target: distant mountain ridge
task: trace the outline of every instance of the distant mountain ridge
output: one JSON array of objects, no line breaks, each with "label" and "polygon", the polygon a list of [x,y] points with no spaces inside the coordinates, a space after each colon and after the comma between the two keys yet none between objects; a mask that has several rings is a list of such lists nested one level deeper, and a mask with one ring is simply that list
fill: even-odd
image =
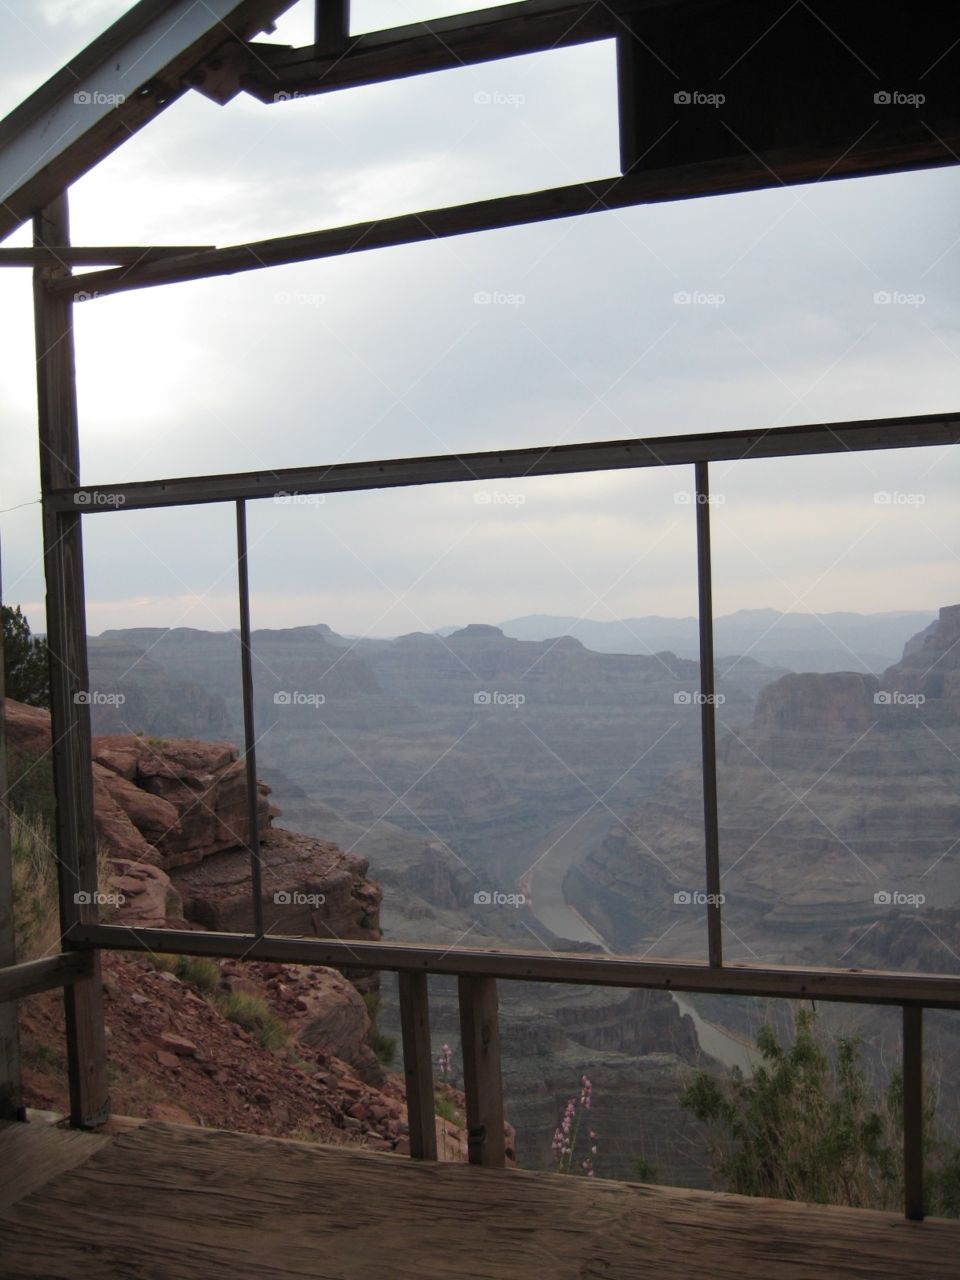
[{"label": "distant mountain ridge", "polygon": [[[746,609],[714,618],[715,649],[718,654],[743,655],[770,666],[797,671],[823,671],[852,670],[878,674],[901,658],[905,644],[937,619],[937,611],[895,611],[864,614],[855,612],[807,613],[785,613],[770,609]],[[604,621],[563,616],[535,614],[500,622],[504,634],[517,639],[544,640],[569,634],[596,652],[639,654],[671,651],[679,657],[695,658],[699,651],[698,619],[694,617],[674,618],[654,615],[643,617]]]}]

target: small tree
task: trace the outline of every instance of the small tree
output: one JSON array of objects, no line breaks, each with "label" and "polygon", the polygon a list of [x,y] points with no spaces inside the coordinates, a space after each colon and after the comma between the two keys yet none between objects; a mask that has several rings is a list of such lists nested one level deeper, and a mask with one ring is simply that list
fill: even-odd
[{"label": "small tree", "polygon": [[[818,1033],[815,1012],[801,1009],[796,1016],[793,1046],[784,1049],[771,1026],[761,1027],[756,1041],[764,1062],[749,1081],[736,1072],[729,1087],[701,1071],[681,1096],[681,1105],[720,1131],[713,1148],[718,1178],[728,1189],[741,1194],[883,1209],[899,1208],[903,1194],[902,1132],[902,1080],[895,1073],[885,1096],[870,1089],[860,1062],[860,1039],[851,1036],[838,1039],[833,1061]],[[938,1139],[934,1123],[934,1100],[929,1095],[925,1115],[926,1197],[929,1214],[960,1215],[960,1150]]]},{"label": "small tree", "polygon": [[32,636],[28,622],[19,607],[0,606],[2,617],[4,678],[4,690],[7,697],[35,706],[48,707],[50,702],[47,644],[43,639]]}]

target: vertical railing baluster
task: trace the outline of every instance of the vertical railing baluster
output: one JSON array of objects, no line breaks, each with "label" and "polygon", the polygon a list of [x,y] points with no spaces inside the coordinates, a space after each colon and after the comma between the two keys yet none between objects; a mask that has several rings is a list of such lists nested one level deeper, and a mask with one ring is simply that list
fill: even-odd
[{"label": "vertical railing baluster", "polygon": [[436,1161],[437,1155],[433,1067],[430,1033],[427,974],[420,972],[399,971],[398,983],[410,1149],[410,1157]]},{"label": "vertical railing baluster", "polygon": [[458,989],[467,1119],[469,1163],[500,1169],[506,1162],[497,985],[495,979],[487,976],[461,975],[458,980]]},{"label": "vertical railing baluster", "polygon": [[254,931],[258,936],[263,936],[263,903],[262,870],[259,831],[259,798],[256,761],[249,592],[246,511],[245,500],[236,500],[237,547],[244,741],[249,836],[248,845],[251,857],[251,885]]},{"label": "vertical railing baluster", "polygon": [[315,48],[318,56],[335,55],[343,51],[349,36],[350,14],[350,0],[315,0]]},{"label": "vertical railing baluster", "polygon": [[715,665],[714,658],[709,468],[705,461],[695,463],[695,482],[698,579],[700,663],[702,784],[704,811],[708,944],[709,964],[718,967],[722,965],[722,932],[716,751]]},{"label": "vertical railing baluster", "polygon": [[904,1160],[904,1211],[907,1219],[920,1220],[924,1217],[924,1095],[923,1072],[923,1007],[916,1005],[903,1005],[902,1011],[903,1148]]}]

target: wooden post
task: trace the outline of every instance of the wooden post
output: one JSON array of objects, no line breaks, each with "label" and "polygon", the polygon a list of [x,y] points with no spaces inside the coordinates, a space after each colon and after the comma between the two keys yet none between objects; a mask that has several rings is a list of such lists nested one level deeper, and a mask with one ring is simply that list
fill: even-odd
[{"label": "wooden post", "polygon": [[315,47],[317,56],[340,54],[345,49],[349,38],[350,14],[350,0],[315,0]]},{"label": "wooden post", "polygon": [[503,1168],[505,1161],[505,1146],[497,986],[494,977],[463,975],[458,978],[459,1003],[468,1131],[469,1163],[492,1168]]},{"label": "wooden post", "polygon": [[410,1157],[435,1161],[437,1156],[433,1068],[430,1035],[427,974],[420,972],[399,972],[398,982],[410,1147]]},{"label": "wooden post", "polygon": [[[56,840],[61,928],[65,950],[75,945],[70,934],[77,924],[96,923],[97,861],[93,814],[88,675],[80,509],[62,512],[51,511],[44,502],[43,525],[48,645],[50,657],[52,759],[56,806]],[[69,275],[69,268],[41,264],[33,271],[37,367],[41,490],[44,500],[52,489],[79,485],[79,447],[73,333],[73,297],[68,292],[56,296],[46,288],[47,281]],[[93,1127],[109,1115],[101,977],[98,953],[90,977],[64,989],[71,1121],[76,1127]],[[68,209],[65,193],[34,218],[34,244],[69,245]]]},{"label": "wooden post", "polygon": [[[3,638],[0,630],[0,968],[16,965],[15,928],[13,909],[13,885],[11,851],[10,812],[6,802],[7,786],[5,735]],[[0,1120],[23,1119],[25,1114],[22,1105],[17,1008],[17,1001],[0,1002]]]},{"label": "wooden post", "polygon": [[924,1107],[922,1032],[923,1007],[918,1005],[904,1005],[902,1047],[904,1175],[904,1211],[907,1219],[922,1220],[924,1216],[924,1151],[923,1147]]},{"label": "wooden post", "polygon": [[696,529],[697,533],[700,659],[702,777],[706,866],[708,957],[711,966],[719,967],[723,964],[717,775],[716,769],[715,684],[709,489],[709,467],[707,462],[695,462]]}]

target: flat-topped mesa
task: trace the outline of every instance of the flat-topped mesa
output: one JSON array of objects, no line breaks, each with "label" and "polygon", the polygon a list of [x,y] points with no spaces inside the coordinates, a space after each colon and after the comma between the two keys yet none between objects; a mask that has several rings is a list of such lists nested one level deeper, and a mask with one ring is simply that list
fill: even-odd
[{"label": "flat-topped mesa", "polygon": [[848,734],[865,732],[876,719],[875,695],[880,687],[877,677],[851,672],[832,673],[792,673],[782,677],[761,691],[754,713],[753,729],[762,734],[792,731],[819,734]]}]

